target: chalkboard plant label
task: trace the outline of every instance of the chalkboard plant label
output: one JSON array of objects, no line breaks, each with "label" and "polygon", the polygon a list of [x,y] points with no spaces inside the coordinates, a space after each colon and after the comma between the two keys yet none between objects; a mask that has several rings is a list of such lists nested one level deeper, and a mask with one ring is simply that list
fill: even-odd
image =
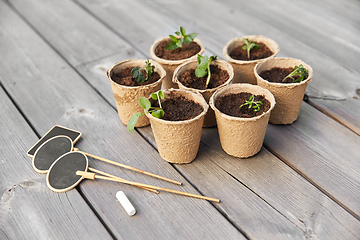
[{"label": "chalkboard plant label", "polygon": [[[117,108],[120,119],[126,125],[133,114],[144,110],[138,103],[139,98],[143,97],[147,97],[152,93],[160,90],[162,82],[166,75],[166,73],[162,66],[154,61],[150,60],[136,59],[129,59],[117,63],[107,70],[106,75],[110,82]],[[138,120],[135,127],[141,127],[149,125],[150,123],[148,119],[144,114]]]},{"label": "chalkboard plant label", "polygon": [[233,83],[248,83],[256,85],[256,79],[253,70],[255,66],[258,62],[261,62],[274,57],[279,53],[279,49],[278,45],[274,40],[258,35],[249,35],[247,36],[239,37],[231,39],[223,48],[223,54],[224,56],[234,68],[234,76]]},{"label": "chalkboard plant label", "polygon": [[292,124],[297,119],[305,92],[306,88],[312,77],[313,71],[311,67],[301,60],[292,58],[273,58],[265,62],[258,63],[254,70],[258,85],[272,92],[275,97],[277,103],[271,114],[269,122],[273,124]]},{"label": "chalkboard plant label", "polygon": [[163,81],[163,85],[164,89],[177,88],[176,84],[172,82],[173,72],[177,66],[187,61],[192,60],[197,58],[197,54],[203,54],[205,48],[203,44],[197,37],[197,33],[187,33],[183,27],[180,27],[180,31],[175,32],[175,35],[170,35],[167,37],[163,37],[155,40],[150,49],[150,55],[154,60],[162,65],[166,72],[166,76]]},{"label": "chalkboard plant label", "polygon": [[[146,114],[150,120],[151,126],[155,139],[160,156],[168,162],[182,164],[192,162],[196,157],[199,147],[204,117],[208,109],[208,105],[201,94],[183,90],[175,89],[168,90],[164,90],[164,99],[161,99],[161,105],[165,115],[161,118],[154,116],[149,112]],[[159,107],[160,103],[156,100],[150,99],[152,107]]]},{"label": "chalkboard plant label", "polygon": [[271,112],[275,105],[275,99],[271,92],[258,86],[249,84],[231,84],[217,90],[212,96],[210,100],[210,107],[214,110],[216,118],[221,145],[224,151],[229,155],[241,158],[251,157],[260,151],[263,143],[270,115]]},{"label": "chalkboard plant label", "polygon": [[[220,88],[230,84],[232,80],[234,75],[232,66],[227,62],[223,60],[219,59],[215,59],[211,61],[209,66],[211,73],[210,79],[208,79],[208,75],[207,73],[201,77],[196,77],[196,69],[198,69],[199,64],[203,58],[198,58],[198,60],[192,60],[184,63],[179,66],[175,69],[173,78],[173,82],[177,84],[179,88],[185,90],[194,92],[202,94],[204,98],[208,103],[210,98],[215,91]],[[215,115],[213,110],[209,108],[205,116],[204,123],[203,127],[209,127],[216,126],[216,122]],[[207,70],[209,61],[205,61]],[[206,88],[206,83],[208,80],[208,85]]]}]

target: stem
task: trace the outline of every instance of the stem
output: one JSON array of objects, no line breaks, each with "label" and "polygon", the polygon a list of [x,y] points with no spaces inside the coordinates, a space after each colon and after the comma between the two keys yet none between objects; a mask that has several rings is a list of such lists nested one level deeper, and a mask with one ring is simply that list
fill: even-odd
[{"label": "stem", "polygon": [[210,64],[208,68],[207,67],[208,75],[206,83],[206,88],[207,88],[210,81],[211,75],[210,68]]},{"label": "stem", "polygon": [[156,94],[157,94],[159,106],[161,110],[162,108],[160,98],[158,91]]}]

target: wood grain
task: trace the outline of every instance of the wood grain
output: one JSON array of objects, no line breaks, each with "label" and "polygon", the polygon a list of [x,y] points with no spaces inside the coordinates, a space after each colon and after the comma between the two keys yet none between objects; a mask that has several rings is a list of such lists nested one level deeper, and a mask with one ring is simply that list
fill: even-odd
[{"label": "wood grain", "polygon": [[[0,117],[1,121],[0,128],[0,157],[0,230],[0,239],[79,239],[90,238],[113,239],[77,191],[72,191],[66,194],[61,195],[50,192],[46,185],[45,175],[36,173],[32,167],[31,160],[26,153],[29,147],[39,140],[26,121],[18,111],[1,87],[0,90]],[[0,8],[7,12],[6,14],[11,14],[11,10],[7,9],[0,1]],[[5,14],[1,9],[0,11],[1,15]]]},{"label": "wood grain", "polygon": [[[178,186],[176,190],[199,194],[172,166],[159,157],[158,153],[138,133],[129,133],[121,123],[115,110],[70,66],[17,16],[13,15],[8,24],[0,23],[6,34],[1,38],[0,51],[3,57],[0,61],[0,65],[5,67],[0,74],[3,84],[27,117],[29,121],[40,134],[46,133],[50,127],[57,123],[79,131],[83,133],[83,137],[77,144],[80,149],[109,159],[118,160],[126,164],[146,170],[184,182],[184,187]],[[83,181],[79,188],[97,214],[112,232],[116,238],[135,239],[142,239],[149,236],[150,231],[153,238],[166,239],[170,238],[243,239],[242,234],[208,202],[202,200],[189,198],[166,193],[156,194],[129,186],[103,181]],[[90,166],[121,177],[154,185],[159,183],[156,179],[118,168],[106,163],[90,160]],[[116,200],[115,195],[119,188],[123,190],[135,205],[138,214],[130,219]],[[16,66],[21,66],[22,70],[14,77],[13,70]],[[173,184],[161,182],[161,186],[175,189]],[[66,1],[73,9],[78,7],[70,1]],[[21,34],[15,33],[21,27]],[[71,18],[70,14],[63,17]],[[54,9],[60,7],[54,4]],[[11,52],[5,49],[13,49]]]},{"label": "wood grain", "polygon": [[[275,21],[277,11],[281,9],[284,4],[275,5],[271,3],[269,7],[265,10],[270,12],[263,17],[257,17],[261,12],[261,4],[255,4],[251,7],[238,1],[229,3],[215,0],[209,0],[206,5],[200,2],[188,1],[172,1],[166,2],[153,0],[144,2],[149,11],[159,12],[169,18],[176,20],[178,25],[183,25],[187,28],[198,33],[206,48],[212,50],[217,56],[222,56],[222,49],[229,39],[236,37],[254,34],[266,36],[274,40],[279,44],[280,50],[279,57],[291,57],[303,60],[313,68],[314,72],[313,81],[308,85],[307,94],[321,98],[328,97],[335,99],[346,99],[346,101],[327,100],[310,98],[310,103],[317,108],[336,119],[360,136],[360,122],[356,120],[360,118],[360,111],[352,111],[359,106],[359,95],[355,93],[360,87],[359,79],[360,73],[349,66],[334,55],[327,56],[328,52],[335,52],[338,56],[342,51],[328,49],[338,48],[338,42],[326,40],[319,42],[321,31],[324,27],[322,23],[328,24],[326,18],[319,21],[311,21],[311,24],[303,25],[302,31],[316,34],[312,28],[319,29],[316,35],[319,39],[310,43],[302,37],[300,39],[293,31],[294,27],[283,27],[284,21]],[[352,44],[354,53],[344,54],[341,58],[348,58],[357,63],[357,51],[356,43],[360,37],[359,30],[352,31],[353,27],[349,27],[341,31],[345,31],[356,45]],[[337,35],[331,34],[330,38],[342,41]],[[326,30],[332,33],[332,26],[327,26]],[[282,14],[286,20],[286,11]],[[355,19],[352,24],[356,26]],[[185,16],[182,12],[187,12]],[[313,14],[314,18],[319,18]],[[340,45],[339,49],[344,49]]]},{"label": "wood grain", "polygon": [[[121,18],[126,18],[126,10],[124,10],[124,12],[121,11],[122,14],[118,14],[119,17],[113,17],[116,15],[109,13],[111,14],[106,14],[106,11],[102,8],[98,8],[94,5],[90,5],[94,13],[98,14],[103,17],[103,21],[110,25],[115,22],[121,22]],[[300,195],[306,195],[310,184],[309,183],[305,184],[302,183],[307,181],[303,181],[302,177],[298,176],[297,180],[292,179],[291,183],[292,182],[297,182],[294,184],[294,188],[296,188],[296,186],[300,181],[304,188],[302,190],[297,193]],[[325,197],[325,202],[331,202],[332,207],[337,205],[333,202],[329,199],[331,198],[326,197],[314,187],[311,187],[313,193],[315,197],[313,198],[317,198],[320,196]],[[343,223],[344,225],[346,221],[345,219],[349,217],[352,219],[353,223],[355,223],[354,228],[355,229],[357,228],[356,224],[357,224],[355,219],[354,219],[340,207],[336,207],[337,211],[341,212],[340,215],[343,215]],[[313,210],[313,212],[319,212],[319,211],[324,213],[324,216],[329,216],[325,207],[317,205]],[[136,24],[140,25],[145,22],[145,18],[146,20],[148,18],[147,14],[150,15],[155,13],[148,10],[147,12],[140,16],[144,16],[143,19],[144,22],[140,21],[139,20],[140,17],[138,17],[138,22],[137,20]],[[148,128],[142,128],[140,131],[143,133],[145,137],[151,140],[152,138],[151,133]],[[163,21],[159,19],[157,22],[155,22],[157,26],[161,25],[159,26],[166,25],[161,23],[161,22],[165,22],[167,23],[172,21],[168,18],[167,21]],[[184,176],[185,175],[190,177],[186,177],[189,178],[192,176],[197,176],[198,173],[205,170],[200,170],[202,171],[197,172],[197,174],[189,174],[188,172],[184,172]],[[336,218],[331,221],[335,221],[333,223],[329,223],[327,226],[330,230],[332,225],[333,224],[337,222]],[[350,232],[348,232],[349,236],[350,237],[354,237],[354,230],[350,230]],[[201,181],[194,181],[196,180],[190,182],[196,183],[197,186],[201,185]],[[306,206],[307,204],[312,205],[307,198],[304,199]],[[289,174],[298,175],[293,172],[287,168],[286,168],[289,173]],[[305,229],[306,229],[299,219],[298,223]],[[292,204],[288,204],[286,208],[292,208]],[[289,209],[284,210],[284,209],[280,212],[289,212]],[[134,36],[133,41],[137,41],[139,39]],[[212,136],[207,139],[216,139],[216,137]],[[262,176],[263,173],[259,172],[258,171],[258,176]],[[342,235],[341,231],[335,234],[336,235]],[[144,40],[149,44],[151,44],[150,40]],[[144,47],[140,47],[144,52],[145,50],[145,46]],[[293,217],[293,215],[288,215],[289,219]],[[284,182],[284,180],[282,180],[276,179],[280,182]],[[184,168],[181,166],[176,168],[181,169]],[[115,12],[117,11],[113,9],[110,11]],[[283,188],[284,186],[280,186],[278,185],[279,188]],[[141,45],[145,45],[143,40]],[[279,200],[274,200],[274,204],[277,201]],[[293,191],[293,189],[292,188],[289,192]],[[236,223],[237,219],[233,221]],[[331,234],[327,236],[330,238]],[[155,145],[154,141],[152,145]],[[328,217],[324,217],[325,220]],[[345,228],[343,230],[347,231]],[[119,33],[123,34],[123,32]],[[306,216],[309,217],[310,220],[310,216]],[[119,9],[116,10],[120,11]],[[305,213],[302,214],[306,215]],[[256,185],[253,186],[256,187]],[[128,39],[131,40],[133,39]],[[106,94],[105,92],[104,95]],[[279,165],[282,166],[284,165]],[[321,210],[318,209],[323,209]]]}]

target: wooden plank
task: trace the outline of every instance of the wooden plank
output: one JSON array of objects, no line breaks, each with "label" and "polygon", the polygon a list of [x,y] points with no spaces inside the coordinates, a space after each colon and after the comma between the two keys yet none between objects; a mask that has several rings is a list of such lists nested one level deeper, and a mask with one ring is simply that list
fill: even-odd
[{"label": "wooden plank", "polygon": [[[270,234],[275,237],[280,238],[286,238],[290,232],[295,237],[301,235],[301,231],[286,219],[278,213],[250,191],[245,188],[235,180],[222,171],[219,171],[221,175],[219,173],[215,174],[216,172],[212,171],[213,174],[206,174],[211,177],[211,179],[213,175],[218,176],[214,179],[227,179],[227,182],[231,183],[227,189],[231,186],[231,191],[222,191],[224,196],[226,194],[228,195],[227,199],[232,199],[234,195],[228,194],[237,191],[245,195],[246,199],[250,199],[249,200],[245,208],[237,212],[233,213],[233,215],[241,216],[245,213],[250,214],[248,210],[249,208],[257,210],[259,213],[259,208],[267,211],[261,211],[260,218],[266,218],[262,220],[263,224],[259,226],[257,223],[250,222],[244,218],[238,217],[241,224],[236,224],[242,229],[242,224],[247,225],[250,233],[254,232],[255,236],[262,238]],[[106,212],[110,215],[114,213],[110,212],[107,207],[101,206],[96,206],[97,209],[101,209],[101,212]],[[197,171],[204,173],[209,167],[205,166],[200,166]],[[216,190],[216,186],[220,184],[215,181],[213,186]],[[280,230],[278,226],[283,226]],[[218,193],[215,190],[214,194]],[[251,217],[256,217],[256,214]],[[253,227],[255,223],[256,228]],[[240,197],[241,200],[243,197]],[[97,203],[94,203],[95,206]]]},{"label": "wooden plank", "polygon": [[[360,23],[358,17],[353,19],[345,23],[342,21],[349,13],[349,16],[357,14],[360,8],[360,4],[352,4],[353,9],[339,1],[330,1],[329,4],[319,1],[315,2],[305,1],[301,3],[301,11],[299,8],[298,2],[279,0],[269,2],[261,0],[252,1],[252,4],[246,4],[246,1],[227,0],[220,3],[248,14],[254,16],[259,20],[278,29],[317,51],[329,57],[339,65],[345,66],[353,71],[360,73],[360,63],[357,61],[360,54],[360,49],[357,44],[360,39],[360,32],[357,23]],[[345,11],[341,14],[332,15],[334,6]]]},{"label": "wooden plank", "polygon": [[[113,239],[77,191],[72,191],[62,195],[59,195],[49,191],[46,185],[45,175],[36,173],[32,167],[31,161],[26,154],[29,147],[39,139],[37,137],[12,103],[7,97],[7,94],[0,87],[0,117],[1,121],[0,128],[0,157],[1,155],[0,165],[0,239],[77,239],[92,238]],[[7,14],[2,10],[12,11],[4,7],[0,1],[1,10],[0,11],[3,19],[9,19]]]},{"label": "wooden plank", "polygon": [[[80,65],[84,62],[88,62],[107,56],[111,55],[115,52],[126,52],[130,57],[132,54],[132,50],[129,44],[125,44],[118,36],[111,31],[104,29],[101,34],[97,34],[97,29],[103,27],[103,24],[94,18],[88,17],[87,13],[83,11],[79,11],[79,8],[70,6],[66,1],[56,1],[52,3],[44,0],[40,5],[36,1],[30,4],[26,4],[26,17],[28,21],[37,26],[37,31],[42,32],[45,36],[46,40],[54,47],[59,50],[64,57],[74,66]],[[10,1],[11,4],[15,5],[22,5],[23,1]],[[83,48],[71,48],[79,42],[82,43]],[[65,16],[73,16],[71,17],[64,17]],[[70,28],[74,31],[69,31]],[[75,29],[82,29],[80,31]],[[50,8],[53,8],[50,12]],[[39,16],[36,14],[42,14]]]},{"label": "wooden plank", "polygon": [[[183,166],[176,166],[187,178],[204,192],[213,193],[212,189],[221,189],[224,187],[212,188],[220,184],[214,179],[205,179],[201,178],[207,175],[216,175],[215,173],[209,174],[203,174],[211,169],[216,169],[212,163],[207,160],[212,159],[214,161],[252,189],[269,203],[293,222],[306,233],[315,235],[318,234],[325,238],[329,238],[345,234],[350,238],[357,238],[354,234],[359,227],[357,220],[297,174],[281,162],[274,159],[273,156],[265,151],[264,155],[258,158],[258,163],[250,164],[248,171],[250,176],[242,177],[243,171],[242,164],[249,161],[239,161],[226,155],[219,159],[215,157],[211,157],[211,154],[215,154],[205,146],[201,145],[199,154],[196,161],[191,164]],[[234,205],[238,206],[244,204],[239,202],[245,197],[242,197],[240,201],[226,198],[219,206],[227,215],[234,224],[239,226],[250,236],[262,237],[257,231],[252,230],[254,226],[251,227],[239,217],[245,215],[250,217],[248,212],[230,208]],[[100,15],[102,20],[109,24],[116,22],[120,23],[122,18],[126,20],[128,9],[132,8],[133,5],[122,7],[123,11],[113,8],[110,10],[106,8],[102,8],[95,4],[86,4],[92,12]],[[267,168],[261,167],[264,161],[264,159],[273,158],[272,162],[277,172],[284,171],[288,175],[271,177],[271,183],[262,185],[257,182],[257,178],[251,178],[253,169],[262,169],[255,173],[257,177],[266,176],[263,171]],[[96,66],[102,66],[108,59],[93,63],[87,65],[87,69],[80,72],[92,72],[94,76],[87,75],[87,79],[93,83],[98,82],[91,79],[101,79],[102,75],[101,71],[96,70]],[[137,16],[136,24],[140,26],[155,12],[147,11]],[[338,223],[339,217],[344,226],[350,220],[352,223],[350,230],[344,227],[340,229],[334,229],[333,225]],[[145,136],[155,146],[150,128],[143,128],[140,130]],[[162,22],[167,24],[172,21],[169,19],[159,19],[159,21],[154,23],[157,26],[162,26]],[[219,139],[213,132],[206,137],[202,137],[204,142],[210,139]],[[290,202],[282,201],[288,193],[295,199]],[[131,38],[128,36],[129,41],[136,41],[140,38],[135,36],[135,33],[131,33]],[[230,185],[230,189],[226,189],[220,194],[226,196],[228,192],[235,192]],[[283,185],[290,178],[293,185],[288,187]],[[286,189],[286,194],[279,196],[279,189]],[[224,158],[232,164],[221,164]],[[145,51],[146,44],[142,41],[143,46],[140,48]],[[104,96],[109,95],[111,98],[111,93],[101,92]],[[322,203],[311,200],[313,199],[322,199]],[[217,142],[216,151],[221,152]],[[334,211],[329,213],[329,204]],[[149,44],[151,40],[145,38],[145,42]],[[315,215],[320,217],[315,217],[308,213],[315,213]],[[275,233],[270,228],[267,232]],[[326,232],[330,235],[320,235]],[[204,132],[211,131],[204,128]],[[151,37],[151,32],[146,34]],[[221,179],[227,177],[221,175]],[[247,207],[253,209],[253,205]],[[301,198],[300,203],[296,202]],[[268,180],[264,179],[262,181],[266,182]],[[254,200],[250,200],[246,202],[251,202]],[[267,215],[265,219],[270,218]],[[132,27],[128,26],[128,30]],[[211,144],[211,148],[215,147]],[[234,164],[236,167],[234,171]]]},{"label": "wooden plank", "polygon": [[[155,16],[156,12],[160,11],[162,15],[161,16],[157,15],[159,19],[153,24],[160,26],[161,22],[169,23],[172,20],[167,16],[170,15],[178,20],[182,24],[187,23],[187,21],[192,21],[193,25],[196,25],[196,29],[201,29],[202,34],[209,31],[214,31],[207,28],[208,26],[200,22],[193,23],[193,22],[197,21],[191,17],[187,17],[185,22],[182,16],[172,9],[178,9],[178,12],[188,12],[190,16],[196,16],[195,13],[196,9],[200,9],[197,2],[192,2],[193,9],[176,1],[164,3],[164,11],[158,10],[162,7],[157,4],[148,4],[145,12],[139,16],[136,24],[140,26],[145,24],[145,21],[151,17],[149,16]],[[106,14],[106,9],[104,9],[100,6],[94,3],[85,5],[95,14],[98,14],[101,19],[108,24],[121,21],[114,17],[118,15],[124,17],[128,11],[122,11],[120,7],[116,10],[112,9],[111,11],[115,11],[119,14],[115,15],[110,13]],[[292,130],[294,128],[299,132],[304,131],[308,131],[309,127],[313,127],[313,121],[310,119],[304,119],[305,121],[302,125],[296,124],[289,126]],[[205,6],[202,8],[204,12],[210,12],[211,7],[215,7],[220,14],[230,10],[228,7],[224,7],[220,4],[212,1],[209,7]],[[327,126],[328,122],[332,123],[331,119],[326,118],[319,112],[312,110],[312,114],[321,120],[322,125]],[[341,204],[347,205],[353,211],[357,211],[356,215],[359,216],[358,208],[354,202],[346,201],[346,198],[342,198],[345,202]],[[306,148],[311,148],[312,143],[315,139],[311,138],[304,140],[301,146],[306,146]],[[329,134],[336,134],[331,128],[324,127],[316,130],[322,132],[329,132]],[[209,20],[211,23],[216,25],[215,21],[221,21],[217,19],[212,20],[210,15],[204,15],[204,20]],[[339,195],[338,201],[344,195],[341,191],[348,191],[339,186],[338,193],[334,195]],[[348,178],[346,170],[338,173],[338,178]],[[135,1],[131,1],[129,8],[134,8],[139,2]],[[221,33],[225,28],[227,32],[230,25],[228,24],[221,27]],[[304,169],[302,173],[303,175],[313,174],[311,171],[307,172],[308,170]],[[357,181],[357,176],[351,175],[349,181]],[[289,139],[293,138],[292,134],[290,133],[284,136],[284,138]],[[222,35],[210,35],[217,39],[223,39]],[[326,181],[334,181],[334,178],[330,178],[322,182],[322,185],[326,185]],[[347,130],[339,125],[339,128],[344,132],[344,136],[347,134]],[[358,153],[355,147],[354,149],[349,151],[354,155]],[[337,160],[332,159],[331,164],[337,165]],[[357,199],[357,190],[353,195],[353,199]],[[149,40],[143,39],[149,44],[151,44],[151,39]],[[280,128],[277,134],[284,134]],[[326,153],[321,156],[325,159],[327,158]],[[307,177],[311,179],[316,176],[310,175]],[[134,35],[134,41],[137,39]],[[345,143],[349,141],[344,139]],[[353,163],[353,160],[347,159]],[[119,32],[119,34],[123,34],[123,32]],[[353,139],[357,139],[353,135]],[[347,194],[351,194],[350,190]],[[215,52],[220,50],[216,49]],[[321,177],[325,177],[322,174]],[[156,18],[153,19],[155,22]]]},{"label": "wooden plank", "polygon": [[360,219],[360,207],[359,203],[360,191],[360,165],[358,160],[354,156],[360,156],[360,137],[333,120],[318,112],[304,102],[300,110],[299,119],[291,126],[283,126],[269,125],[264,144],[268,148],[276,155],[295,169],[303,174],[303,175],[359,219]]},{"label": "wooden plank", "polygon": [[[329,96],[334,99],[347,99],[339,102],[320,99],[311,99],[310,103],[328,114],[345,125],[360,136],[360,122],[356,120],[360,118],[360,111],[344,111],[341,109],[356,109],[359,103],[359,96],[356,91],[360,88],[360,84],[357,80],[360,76],[358,72],[351,71],[346,66],[340,65],[332,59],[326,56],[326,52],[322,52],[303,43],[289,33],[260,19],[255,15],[246,12],[244,5],[234,6],[226,6],[221,2],[210,0],[205,4],[195,1],[169,1],[167,2],[154,0],[150,3],[147,1],[141,3],[146,8],[155,12],[159,12],[170,19],[175,19],[178,25],[183,25],[195,32],[199,33],[198,37],[204,42],[206,48],[211,50],[217,55],[222,56],[222,47],[232,38],[245,35],[256,34],[260,34],[275,40],[279,44],[280,52],[278,56],[299,58],[313,67],[314,73],[313,81],[308,85],[307,94],[320,97]],[[216,17],[209,13],[213,13],[216,8]],[[183,12],[187,12],[186,16],[182,14]],[[272,12],[272,7],[267,9]],[[244,24],[238,25],[244,22],[244,18],[246,20]]]},{"label": "wooden plank", "polygon": [[[108,164],[90,160],[90,166],[127,179],[193,193],[198,193],[172,166],[161,159],[156,151],[137,133],[129,133],[121,123],[115,110],[90,86],[53,50],[22,21],[10,12],[6,19],[1,19],[1,27],[6,34],[0,39],[0,51],[3,57],[0,61],[1,70],[0,74],[3,84],[27,117],[29,121],[40,134],[45,134],[53,124],[64,125],[83,133],[82,139],[77,143],[77,147],[83,151],[114,160],[119,160],[123,163],[177,180],[184,182],[184,187],[177,186],[112,166]],[[86,180],[80,184],[79,189],[86,198],[98,215],[111,231],[116,238],[135,239],[142,239],[149,236],[161,239],[177,238],[236,239],[243,239],[242,234],[208,202],[201,200],[165,193],[157,195],[134,187],[111,182]],[[116,201],[115,193],[121,189],[126,193],[135,206],[138,212],[134,217],[129,217]],[[17,76],[13,75],[15,66],[22,66],[21,71],[17,71]],[[66,4],[73,4],[68,0]],[[7,8],[2,6],[5,12]]]}]

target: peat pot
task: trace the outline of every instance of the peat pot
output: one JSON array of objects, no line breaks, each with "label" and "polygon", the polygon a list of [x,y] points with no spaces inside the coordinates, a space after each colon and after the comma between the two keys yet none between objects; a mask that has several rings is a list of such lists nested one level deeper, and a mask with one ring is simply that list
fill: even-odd
[{"label": "peat pot", "polygon": [[171,39],[168,37],[164,37],[156,40],[153,44],[150,49],[150,54],[152,58],[153,59],[160,64],[164,68],[166,72],[166,76],[163,81],[163,88],[166,89],[174,88],[178,88],[177,84],[172,82],[172,78],[174,70],[181,64],[187,61],[192,60],[196,60],[197,58],[197,54],[198,54],[202,55],[205,50],[205,48],[202,42],[197,38],[196,37],[193,41],[199,45],[200,47],[200,51],[196,54],[188,58],[179,60],[169,60],[158,57],[155,53],[155,50],[159,43],[164,40],[169,39]]},{"label": "peat pot", "polygon": [[[210,98],[215,91],[229,84],[232,80],[234,75],[232,66],[227,62],[226,61],[217,59],[217,60],[211,62],[211,65],[217,65],[223,70],[227,71],[229,75],[229,79],[226,82],[219,86],[214,88],[202,90],[187,87],[182,84],[179,80],[179,79],[184,72],[190,69],[195,69],[197,66],[197,60],[194,60],[186,62],[182,64],[178,67],[175,69],[173,77],[173,82],[177,84],[179,88],[180,89],[189,90],[187,91],[197,92],[203,95],[203,96],[208,104],[210,99]],[[210,108],[209,109],[205,116],[203,127],[209,127],[216,126],[216,122],[215,115],[214,111]]]},{"label": "peat pot", "polygon": [[[256,64],[263,61],[274,57],[278,54],[280,50],[278,44],[274,40],[258,35],[250,35],[231,39],[223,48],[223,54],[226,59],[232,66],[234,70],[234,74],[233,83],[249,83],[255,85],[257,84],[256,78],[253,70]],[[230,58],[230,54],[234,48],[245,45],[244,44],[243,38],[247,38],[250,42],[260,42],[266,45],[273,53],[272,55],[266,58],[259,59],[255,60],[237,60],[231,57]]]},{"label": "peat pot", "polygon": [[[210,106],[215,112],[217,124],[221,145],[224,151],[229,155],[241,158],[251,157],[260,151],[263,143],[271,111],[275,105],[275,99],[271,92],[258,86],[249,84],[232,84],[217,90],[210,99]],[[217,100],[229,94],[237,94],[242,92],[247,92],[253,95],[263,95],[270,103],[270,109],[258,116],[250,118],[234,117],[220,112],[216,103]]]},{"label": "peat pot", "polygon": [[[157,91],[161,89],[162,80],[166,77],[166,73],[162,66],[154,61],[149,60],[151,64],[155,66],[154,72],[156,72],[160,75],[160,79],[153,83],[147,85],[139,86],[129,86],[121,85],[115,82],[112,78],[114,75],[129,67],[137,66],[140,68],[144,66],[146,60],[140,59],[129,59],[117,63],[107,70],[106,75],[110,82],[112,90],[115,100],[117,108],[118,114],[123,124],[127,125],[130,118],[134,113],[139,112],[143,113],[144,109],[140,106],[138,102],[140,97],[148,97],[152,93]],[[135,126],[136,127],[141,127],[146,126],[150,124],[148,117],[144,115],[139,118]]]},{"label": "peat pot", "polygon": [[[254,69],[254,73],[257,79],[257,84],[262,87],[269,90],[274,96],[276,100],[276,105],[271,113],[269,122],[273,124],[291,124],[297,119],[303,99],[307,85],[311,80],[313,73],[312,68],[304,62],[298,59],[290,58],[273,58],[266,61],[257,64]],[[262,78],[260,75],[263,71],[269,70],[275,67],[284,68],[298,66],[301,64],[307,69],[309,74],[308,78],[298,83],[278,83],[270,82]]]},{"label": "peat pot", "polygon": [[203,122],[204,121],[204,117],[208,109],[208,105],[201,94],[183,90],[175,89],[171,89],[169,90],[164,90],[165,99],[163,101],[170,98],[172,96],[184,96],[186,99],[191,100],[201,105],[203,109],[201,113],[194,118],[182,121],[170,121],[157,118],[148,113],[146,114],[150,120],[151,126],[153,132],[160,156],[168,162],[182,164],[192,162],[196,157],[199,147]]}]

